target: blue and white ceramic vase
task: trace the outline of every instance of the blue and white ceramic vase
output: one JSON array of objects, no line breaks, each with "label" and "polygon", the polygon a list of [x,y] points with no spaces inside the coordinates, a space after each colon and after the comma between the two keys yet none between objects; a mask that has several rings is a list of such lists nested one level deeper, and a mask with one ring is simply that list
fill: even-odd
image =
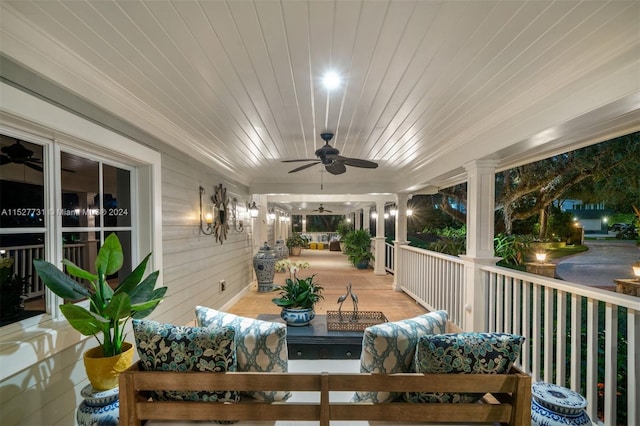
[{"label": "blue and white ceramic vase", "polygon": [[278,259],[276,252],[270,248],[266,241],[263,247],[260,248],[258,252],[254,257],[253,264],[258,283],[258,292],[269,292],[273,290],[273,281],[275,273],[275,264]]},{"label": "blue and white ceramic vase", "polygon": [[79,406],[76,413],[76,419],[79,426],[119,426],[119,387],[103,391],[95,390],[90,384],[82,389],[81,394],[85,400]]},{"label": "blue and white ceramic vase", "polygon": [[587,403],[586,399],[578,393],[558,385],[541,382],[535,382],[532,386],[532,401],[531,424],[534,426],[565,426],[569,425],[574,426],[591,425],[590,419],[585,410]]},{"label": "blue and white ceramic vase", "polygon": [[275,251],[278,259],[282,259],[287,257],[288,255],[288,249],[285,244],[286,243],[282,240],[278,240],[275,242],[274,249]]},{"label": "blue and white ceramic vase", "polygon": [[311,320],[315,317],[315,312],[313,308],[289,308],[283,307],[281,313],[281,318],[290,326],[305,326],[309,324]]}]

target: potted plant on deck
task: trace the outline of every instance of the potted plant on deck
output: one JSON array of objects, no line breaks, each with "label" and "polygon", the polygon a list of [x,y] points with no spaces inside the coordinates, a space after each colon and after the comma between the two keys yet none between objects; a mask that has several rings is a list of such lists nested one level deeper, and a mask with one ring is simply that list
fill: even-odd
[{"label": "potted plant on deck", "polygon": [[291,326],[303,326],[308,324],[315,316],[314,308],[316,303],[324,297],[321,295],[323,288],[314,281],[315,275],[304,278],[300,278],[296,277],[297,267],[295,265],[290,268],[290,277],[285,280],[285,285],[277,286],[273,289],[280,292],[279,297],[271,299],[274,303],[282,308],[281,316],[286,323]]},{"label": "potted plant on deck", "polygon": [[301,253],[302,248],[306,247],[308,242],[306,238],[305,238],[299,233],[293,233],[286,239],[286,246],[288,247],[290,255],[299,256]]},{"label": "potted plant on deck", "polygon": [[345,238],[345,253],[353,264],[359,269],[364,269],[368,268],[369,262],[375,258],[371,252],[371,236],[367,230],[356,230],[347,234]]},{"label": "potted plant on deck", "polygon": [[[118,374],[132,364],[134,349],[132,344],[124,341],[125,336],[124,329],[128,320],[132,318],[144,318],[152,312],[164,297],[168,287],[154,288],[160,272],[156,271],[143,278],[144,272],[151,253],[120,283],[112,288],[107,277],[119,271],[123,264],[123,251],[117,235],[112,233],[105,240],[97,255],[95,262],[96,274],[84,270],[67,260],[62,260],[67,272],[72,276],[88,281],[90,286],[83,286],[49,262],[39,259],[34,260],[34,266],[38,274],[48,288],[67,302],[59,307],[71,326],[85,336],[95,336],[100,346],[89,350],[84,355],[85,368],[92,386],[97,390],[106,390],[114,388],[118,385]],[[89,309],[73,303],[85,298],[89,299]]]},{"label": "potted plant on deck", "polygon": [[343,220],[339,222],[337,226],[336,231],[339,237],[340,250],[344,253],[346,249],[345,239],[348,234],[354,230],[351,224]]}]

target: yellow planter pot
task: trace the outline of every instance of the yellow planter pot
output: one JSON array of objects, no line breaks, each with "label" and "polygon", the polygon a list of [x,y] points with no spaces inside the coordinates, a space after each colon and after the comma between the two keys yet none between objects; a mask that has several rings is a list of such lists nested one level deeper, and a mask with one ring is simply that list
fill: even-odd
[{"label": "yellow planter pot", "polygon": [[102,357],[103,352],[101,347],[96,347],[91,349],[84,353],[84,363],[86,372],[90,382],[94,389],[99,390],[108,390],[118,386],[118,382],[119,374],[131,366],[133,362],[134,351],[134,347],[131,343],[123,342],[123,353],[110,357]]}]

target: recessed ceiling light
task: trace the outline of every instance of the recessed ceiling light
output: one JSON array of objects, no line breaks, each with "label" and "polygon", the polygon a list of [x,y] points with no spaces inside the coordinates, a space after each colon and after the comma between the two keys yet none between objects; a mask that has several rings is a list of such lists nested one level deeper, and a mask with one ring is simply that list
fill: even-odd
[{"label": "recessed ceiling light", "polygon": [[333,71],[326,72],[323,78],[323,83],[326,89],[331,90],[337,88],[340,84],[341,79],[337,73]]}]

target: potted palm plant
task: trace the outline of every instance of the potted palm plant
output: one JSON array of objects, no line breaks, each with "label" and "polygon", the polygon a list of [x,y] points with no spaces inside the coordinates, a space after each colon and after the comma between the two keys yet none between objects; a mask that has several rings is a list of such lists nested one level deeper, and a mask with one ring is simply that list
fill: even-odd
[{"label": "potted palm plant", "polygon": [[365,269],[368,267],[370,260],[374,260],[374,255],[370,252],[371,246],[371,236],[367,230],[356,230],[347,234],[345,238],[345,253],[353,264],[359,269]]},{"label": "potted palm plant", "polygon": [[323,288],[314,281],[315,275],[304,278],[300,278],[296,277],[297,267],[295,265],[290,268],[290,277],[285,280],[285,284],[274,288],[274,291],[280,291],[279,297],[271,299],[274,303],[282,308],[281,316],[288,325],[295,326],[303,326],[308,324],[315,316],[314,308],[316,303],[324,298],[322,295]]},{"label": "potted palm plant", "polygon": [[339,237],[340,250],[344,253],[346,249],[345,239],[348,234],[354,230],[351,224],[343,220],[339,222],[337,226],[336,231]]},{"label": "potted palm plant", "polygon": [[[59,308],[70,325],[84,335],[95,337],[100,346],[89,350],[84,355],[85,368],[92,386],[97,390],[107,390],[117,386],[119,373],[131,365],[133,358],[133,344],[124,341],[125,337],[124,329],[128,320],[143,318],[150,314],[164,297],[168,287],[154,288],[160,272],[156,271],[143,278],[150,252],[127,278],[113,288],[108,284],[107,277],[119,271],[123,264],[123,251],[119,240],[113,232],[105,240],[97,255],[95,262],[96,274],[84,270],[68,260],[62,260],[69,276],[50,263],[40,259],[34,260],[34,267],[46,286],[54,293],[66,301]],[[73,303],[85,298],[89,299],[89,309]],[[75,281],[69,275],[88,281],[90,285],[86,287]]]},{"label": "potted palm plant", "polygon": [[290,234],[286,241],[286,246],[288,247],[290,254],[298,257],[301,253],[302,248],[306,247],[307,243],[308,243],[307,239],[303,237],[301,233],[295,233]]}]

